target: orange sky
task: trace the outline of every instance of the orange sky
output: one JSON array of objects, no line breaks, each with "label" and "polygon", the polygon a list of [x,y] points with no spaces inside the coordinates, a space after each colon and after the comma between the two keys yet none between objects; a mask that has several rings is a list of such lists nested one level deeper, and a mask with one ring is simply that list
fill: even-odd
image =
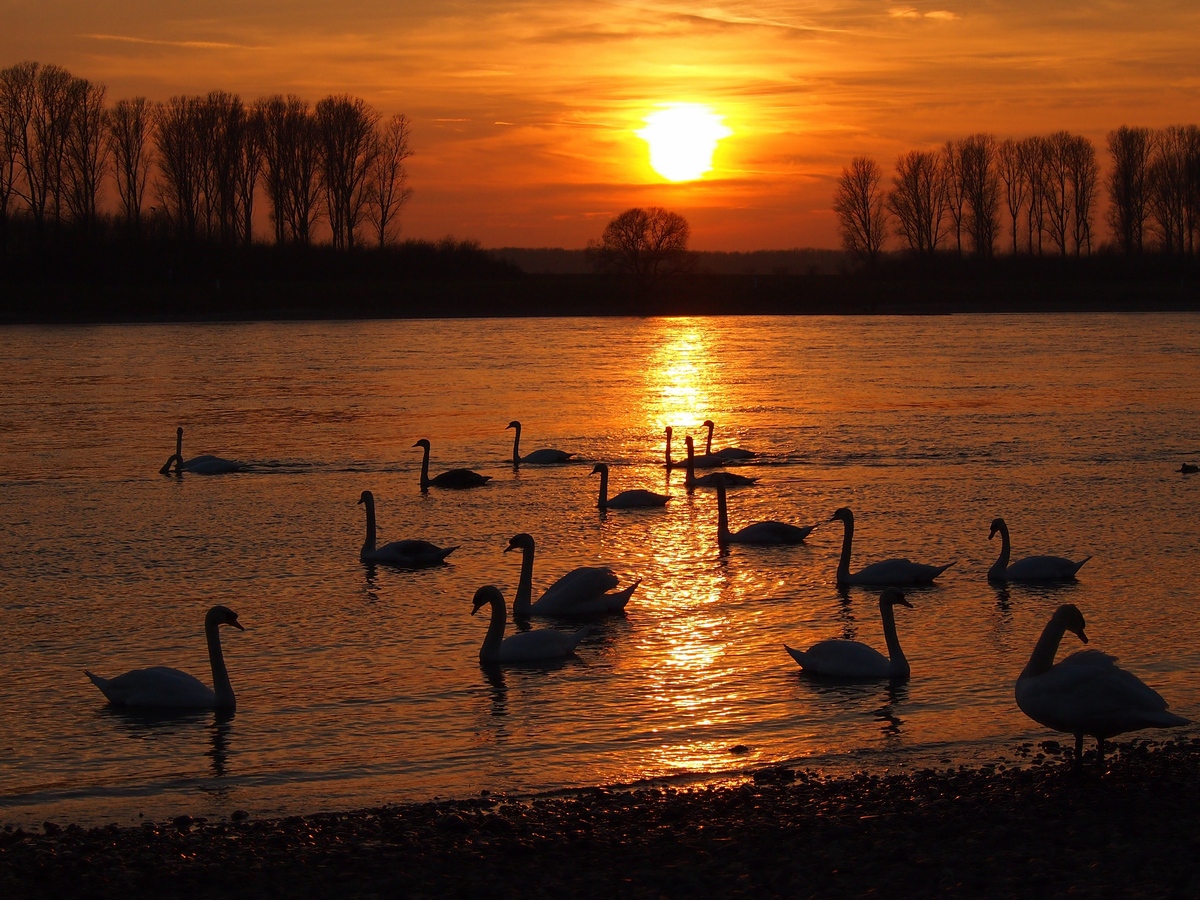
[{"label": "orange sky", "polygon": [[[295,93],[313,102],[332,92],[364,97],[383,113],[404,112],[413,124],[412,200],[402,216],[405,237],[476,239],[486,246],[581,247],[620,211],[635,205],[664,205],[689,219],[695,249],[747,250],[838,246],[831,208],[832,183],[853,155],[872,155],[889,171],[898,153],[984,130],[1015,137],[1064,129],[1090,136],[1102,151],[1105,132],[1121,124],[1157,126],[1200,122],[1200,4],[1193,0],[1131,2],[1032,0],[895,4],[862,0],[693,3],[509,0],[286,2],[279,0],[0,0],[0,67],[27,60],[57,64],[107,86],[109,102],[143,93],[153,99],[224,88],[250,101],[271,93]],[[704,102],[721,114],[734,133],[720,143],[711,173],[697,183],[667,184],[648,167],[646,144],[634,134],[658,103]]]}]

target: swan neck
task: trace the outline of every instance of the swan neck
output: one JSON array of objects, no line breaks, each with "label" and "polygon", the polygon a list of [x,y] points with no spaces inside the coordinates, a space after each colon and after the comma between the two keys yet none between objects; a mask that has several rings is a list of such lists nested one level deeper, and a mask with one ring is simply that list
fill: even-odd
[{"label": "swan neck", "polygon": [[513,603],[513,609],[514,617],[527,617],[531,611],[532,597],[532,580],[534,557],[534,547],[523,547],[521,568],[518,585]]},{"label": "swan neck", "polygon": [[608,472],[603,469],[600,472],[600,482],[598,503],[598,507],[602,509],[607,506]]},{"label": "swan neck", "polygon": [[421,487],[425,488],[429,486],[429,474],[430,448],[427,446],[422,446],[423,454],[421,473]]},{"label": "swan neck", "polygon": [[665,464],[668,469],[672,468],[673,464],[671,456],[671,446],[672,436],[670,432],[666,432],[665,457]]},{"label": "swan neck", "polygon": [[490,602],[491,610],[489,626],[482,645],[479,656],[481,661],[490,661],[498,658],[506,624],[506,611],[503,603],[494,598]]},{"label": "swan neck", "polygon": [[718,482],[717,489],[718,515],[718,543],[720,547],[726,544],[730,535],[728,524],[726,490],[723,482]]},{"label": "swan neck", "polygon": [[894,674],[908,673],[909,667],[898,638],[895,621],[894,608],[893,604],[881,602],[880,608],[886,645]]},{"label": "swan neck", "polygon": [[1054,663],[1054,658],[1066,629],[1056,618],[1052,618],[1047,624],[1040,637],[1020,678],[1032,677],[1044,674],[1052,668]]},{"label": "swan neck", "polygon": [[376,529],[376,518],[373,500],[369,499],[364,502],[366,517],[366,536],[362,550],[362,554],[366,555],[375,552],[377,540]]},{"label": "swan neck", "polygon": [[714,425],[709,425],[707,428],[707,434],[705,448],[705,455],[711,455],[712,451],[712,444],[714,429]]},{"label": "swan neck", "polygon": [[520,464],[519,447],[519,443],[521,435],[521,429],[519,425],[515,427],[513,443],[512,458],[514,465]]},{"label": "swan neck", "polygon": [[854,524],[852,519],[848,520],[843,520],[844,532],[842,547],[837,570],[837,581],[842,582],[849,578],[850,570],[850,562],[854,529]]},{"label": "swan neck", "polygon": [[217,707],[231,709],[235,708],[235,697],[223,656],[219,631],[219,624],[215,622],[206,622],[205,630]]},{"label": "swan neck", "polygon": [[1011,550],[1010,536],[1007,527],[1002,526],[999,530],[1002,540],[1001,550],[998,559],[988,572],[990,577],[1003,579],[1006,573],[1010,558]]},{"label": "swan neck", "polygon": [[179,459],[182,463],[182,430],[177,431],[176,455]]}]

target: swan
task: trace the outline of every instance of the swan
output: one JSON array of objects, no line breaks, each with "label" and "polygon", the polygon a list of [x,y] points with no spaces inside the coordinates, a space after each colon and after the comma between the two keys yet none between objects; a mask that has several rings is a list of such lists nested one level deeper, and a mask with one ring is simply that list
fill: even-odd
[{"label": "swan", "polygon": [[748,486],[756,483],[757,478],[730,472],[719,472],[697,477],[694,473],[694,441],[692,435],[686,435],[685,440],[687,449],[685,487],[690,490],[696,487],[715,487],[719,479],[722,484],[729,486]]},{"label": "swan", "polygon": [[219,631],[220,625],[229,625],[244,631],[236,613],[224,606],[219,605],[211,608],[205,616],[205,630],[214,688],[210,688],[194,677],[176,669],[160,666],[134,670],[108,680],[84,669],[87,676],[113,706],[152,708],[210,708],[234,710],[236,703],[222,652]]},{"label": "swan", "polygon": [[1194,465],[1196,464],[1183,463],[1178,471],[1182,474],[1192,474],[1200,472],[1200,466]]},{"label": "swan", "polygon": [[553,629],[539,629],[521,632],[504,638],[507,614],[503,596],[500,590],[493,585],[485,585],[477,590],[473,599],[472,616],[484,605],[491,605],[491,617],[489,627],[479,653],[480,663],[521,663],[563,659],[574,654],[575,648],[590,630],[585,627],[571,634]]},{"label": "swan", "polygon": [[623,611],[640,580],[620,591],[608,593],[619,584],[616,574],[609,567],[579,567],[564,575],[548,588],[536,602],[532,602],[532,578],[535,546],[533,537],[527,533],[520,533],[511,538],[505,552],[517,549],[522,550],[522,564],[519,582],[513,603],[513,616],[524,620],[534,614],[557,616],[582,616]]},{"label": "swan", "polygon": [[[673,432],[672,426],[666,426],[665,431],[666,440],[665,457],[665,466],[668,470],[685,467],[687,463],[686,458],[676,461],[671,459],[671,447]],[[723,466],[725,461],[719,457],[707,454],[694,457],[692,464],[694,468],[715,468]]]},{"label": "swan", "polygon": [[412,446],[423,448],[423,457],[420,482],[422,490],[426,490],[431,486],[455,489],[462,489],[484,485],[491,480],[491,476],[479,474],[469,469],[463,468],[454,469],[441,473],[431,479],[428,475],[430,451],[430,442],[426,439],[420,439]]},{"label": "swan", "polygon": [[784,645],[787,651],[806,673],[843,679],[908,679],[911,670],[898,641],[893,608],[898,604],[912,609],[912,605],[898,588],[888,587],[881,594],[879,604],[888,656],[858,641],[831,639],[820,641],[804,652]]},{"label": "swan", "polygon": [[1015,693],[1017,705],[1029,718],[1053,730],[1075,735],[1075,766],[1081,766],[1084,735],[1096,737],[1102,759],[1105,740],[1116,735],[1145,728],[1187,725],[1190,721],[1167,711],[1168,705],[1160,695],[1135,676],[1115,665],[1116,658],[1097,650],[1080,650],[1055,664],[1054,658],[1064,633],[1069,630],[1088,644],[1083,616],[1076,606],[1065,603],[1054,612],[1034,648],[1028,663],[1016,682]]},{"label": "swan", "polygon": [[715,425],[712,419],[707,419],[701,425],[707,429],[705,455],[714,455],[727,460],[734,459],[750,459],[759,456],[756,452],[737,447],[728,447],[720,449],[714,454],[712,450],[712,442]]},{"label": "swan", "polygon": [[222,474],[241,471],[247,469],[247,464],[241,461],[228,459],[208,454],[195,457],[185,461],[182,455],[183,428],[178,426],[176,451],[166,462],[160,470],[160,474],[168,475],[174,462],[176,476],[186,472],[205,475]]},{"label": "swan", "polygon": [[656,507],[663,506],[670,500],[670,496],[643,489],[632,489],[623,491],[610,498],[607,493],[609,471],[606,463],[597,463],[591,474],[599,473],[601,477],[597,507],[602,510],[607,509],[649,507]]},{"label": "swan", "polygon": [[443,564],[447,556],[458,547],[440,548],[425,540],[404,540],[394,541],[376,548],[376,519],[373,492],[364,489],[357,504],[365,505],[366,517],[366,537],[360,553],[360,560],[365,563],[385,563],[408,568],[425,568]]},{"label": "swan", "polygon": [[515,429],[512,459],[515,467],[522,463],[537,464],[552,464],[569,462],[574,454],[559,450],[547,448],[535,450],[523,457],[519,455],[519,445],[522,427],[520,421],[514,420],[505,428]]},{"label": "swan", "polygon": [[855,585],[886,585],[930,583],[952,565],[954,561],[941,567],[913,562],[906,558],[886,560],[871,564],[855,573],[850,573],[849,566],[854,529],[854,518],[851,509],[844,507],[836,510],[830,520],[842,520],[844,527],[844,538],[836,578],[838,586]]},{"label": "swan", "polygon": [[1003,518],[995,518],[990,525],[989,541],[998,531],[1002,538],[1002,545],[999,557],[988,572],[988,579],[992,581],[1040,581],[1069,580],[1075,578],[1078,571],[1092,556],[1077,562],[1062,557],[1043,555],[1026,557],[1013,564],[1008,565],[1011,549],[1009,531]]},{"label": "swan", "polygon": [[728,527],[727,503],[725,485],[719,474],[716,482],[718,507],[718,545],[723,548],[732,543],[758,545],[792,545],[802,543],[816,526],[799,526],[779,521],[769,520],[752,523],[731,534]]}]

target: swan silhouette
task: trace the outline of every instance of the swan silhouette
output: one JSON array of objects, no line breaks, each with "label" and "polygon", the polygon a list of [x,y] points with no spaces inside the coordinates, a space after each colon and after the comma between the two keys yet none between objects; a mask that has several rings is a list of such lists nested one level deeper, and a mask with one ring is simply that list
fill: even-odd
[{"label": "swan silhouette", "polygon": [[671,497],[644,489],[631,489],[623,491],[610,498],[607,493],[609,472],[607,464],[598,462],[594,467],[591,474],[599,473],[601,477],[597,505],[599,509],[639,508],[664,506]]},{"label": "swan silhouette", "polygon": [[830,520],[842,520],[844,527],[844,537],[836,577],[837,586],[858,585],[890,585],[930,583],[952,565],[954,561],[943,566],[936,566],[912,562],[906,558],[893,558],[871,564],[852,574],[849,567],[854,529],[854,519],[852,511],[846,507],[837,509]]},{"label": "swan silhouette", "polygon": [[512,420],[506,428],[515,429],[512,459],[515,467],[523,463],[539,465],[564,463],[570,461],[574,454],[555,449],[546,448],[536,450],[522,457],[519,452],[522,425],[518,420]]},{"label": "swan silhouette", "polygon": [[1132,674],[1115,665],[1116,658],[1097,650],[1079,650],[1055,664],[1054,658],[1064,633],[1069,630],[1086,644],[1085,622],[1080,610],[1072,604],[1063,604],[1050,618],[1034,648],[1028,663],[1016,682],[1015,693],[1017,705],[1029,718],[1053,730],[1073,734],[1075,738],[1075,766],[1082,765],[1083,739],[1085,735],[1097,738],[1099,756],[1103,757],[1105,739],[1119,734],[1151,727],[1172,727],[1190,724],[1188,720],[1167,711],[1168,705],[1160,695]]},{"label": "swan silhouette", "polygon": [[717,475],[716,481],[718,508],[718,545],[723,548],[730,544],[765,545],[793,545],[802,543],[816,526],[799,526],[779,521],[769,520],[753,523],[731,533],[728,526],[727,502],[725,485],[721,474]]},{"label": "swan silhouette", "polygon": [[[673,429],[670,425],[665,427],[665,466],[668,470],[686,467],[687,459],[672,460],[671,449]],[[694,468],[713,468],[722,467],[725,461],[719,457],[705,454],[694,456],[692,464]]]},{"label": "swan silhouette", "polygon": [[1196,464],[1183,463],[1178,471],[1182,474],[1192,474],[1200,472],[1200,466],[1194,465]]},{"label": "swan silhouette", "polygon": [[244,631],[236,613],[224,606],[219,605],[211,608],[205,616],[205,630],[213,682],[211,689],[194,677],[176,669],[160,666],[134,670],[111,679],[106,679],[85,670],[86,674],[112,705],[137,708],[173,708],[182,709],[209,708],[235,710],[236,701],[222,653],[219,631],[220,625],[229,625]]},{"label": "swan silhouette", "polygon": [[694,441],[692,435],[686,435],[685,439],[687,451],[686,463],[685,486],[688,490],[698,487],[715,487],[718,481],[727,486],[748,486],[756,483],[757,478],[730,472],[717,472],[698,477],[694,473]]},{"label": "swan silhouette", "polygon": [[485,485],[492,477],[480,474],[466,468],[453,469],[439,474],[432,479],[428,476],[430,452],[430,442],[426,439],[419,439],[412,447],[422,447],[423,455],[420,484],[422,490],[426,490],[431,486],[452,489],[463,489]]},{"label": "swan silhouette", "polygon": [[175,466],[175,474],[179,475],[185,472],[204,475],[226,474],[245,470],[248,466],[242,461],[223,458],[215,455],[201,455],[185,461],[182,454],[183,427],[177,427],[177,440],[176,451],[166,462],[160,470],[160,474],[169,475],[173,462]]},{"label": "swan silhouette", "polygon": [[912,605],[898,588],[888,586],[881,594],[879,604],[888,656],[858,641],[831,639],[820,641],[805,651],[796,650],[785,644],[785,649],[806,673],[842,679],[907,679],[910,674],[910,667],[898,641],[893,608],[898,604],[912,609]]},{"label": "swan silhouette", "polygon": [[1066,580],[1074,579],[1078,571],[1092,556],[1089,556],[1078,562],[1062,557],[1043,555],[1026,557],[1009,566],[1011,548],[1009,532],[1005,521],[998,517],[992,521],[989,536],[990,541],[998,531],[1002,538],[1002,545],[999,557],[988,572],[988,580],[1001,582],[1010,581],[1024,582]]},{"label": "swan silhouette", "polygon": [[701,425],[707,429],[705,455],[714,455],[725,460],[740,459],[750,459],[759,456],[756,452],[738,447],[726,447],[719,450],[714,454],[712,447],[713,436],[715,425],[712,419],[707,419]]},{"label": "swan silhouette", "polygon": [[487,633],[479,653],[480,662],[485,664],[538,662],[565,658],[574,654],[575,648],[590,630],[585,627],[571,634],[553,629],[542,629],[520,632],[505,638],[504,634],[507,618],[507,612],[501,591],[493,585],[485,585],[477,590],[473,599],[472,616],[484,605],[491,605],[491,617]]},{"label": "swan silhouette", "polygon": [[365,505],[366,517],[366,537],[360,553],[360,560],[365,563],[384,563],[412,569],[432,567],[443,564],[447,556],[458,547],[441,548],[425,540],[402,540],[394,541],[376,548],[376,519],[373,492],[364,489],[357,504]]},{"label": "swan silhouette", "polygon": [[519,533],[511,538],[505,553],[519,548],[522,552],[522,563],[519,582],[513,603],[514,618],[525,619],[533,615],[562,616],[585,616],[623,611],[640,580],[619,591],[611,592],[620,583],[616,575],[609,567],[579,567],[564,575],[548,588],[536,602],[532,602],[532,579],[535,549],[534,538],[527,533]]}]

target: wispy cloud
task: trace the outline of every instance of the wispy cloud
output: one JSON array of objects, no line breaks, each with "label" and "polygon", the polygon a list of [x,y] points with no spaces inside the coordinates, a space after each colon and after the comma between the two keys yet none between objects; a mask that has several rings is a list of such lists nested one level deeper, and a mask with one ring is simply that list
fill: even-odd
[{"label": "wispy cloud", "polygon": [[907,6],[903,7],[892,7],[888,11],[890,17],[904,19],[930,19],[940,21],[949,21],[956,20],[960,17],[951,11],[943,10],[937,10],[926,12],[922,12],[913,7]]},{"label": "wispy cloud", "polygon": [[124,35],[99,34],[94,33],[82,35],[83,38],[99,41],[193,49],[212,50],[264,50],[268,47],[226,42],[204,41],[188,41],[153,39]]}]

